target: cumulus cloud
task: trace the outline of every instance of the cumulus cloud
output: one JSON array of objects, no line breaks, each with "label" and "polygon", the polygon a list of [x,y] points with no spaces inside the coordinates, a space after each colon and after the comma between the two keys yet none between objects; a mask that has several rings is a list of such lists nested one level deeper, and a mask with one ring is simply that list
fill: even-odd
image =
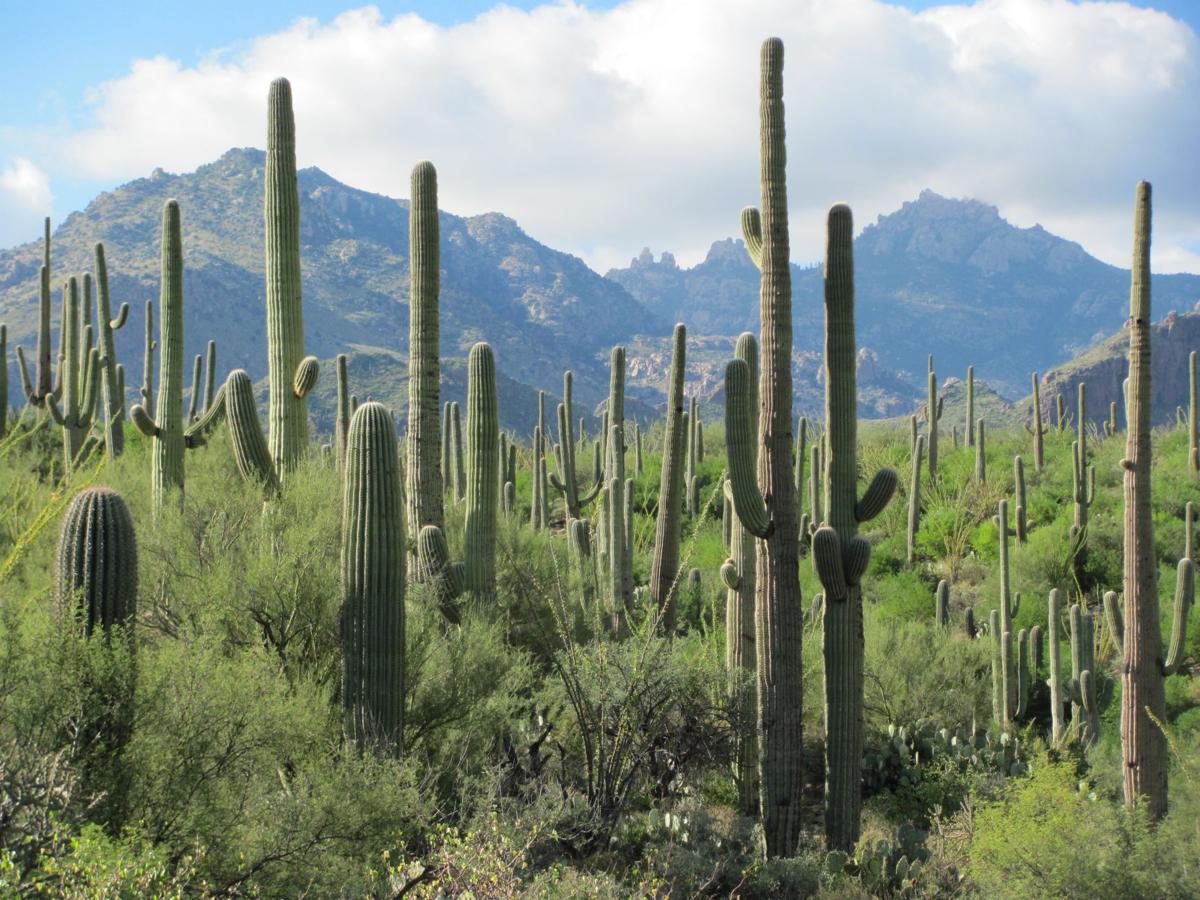
[{"label": "cumulus cloud", "polygon": [[758,200],[757,119],[758,46],[766,34],[783,37],[793,258],[812,261],[821,255],[824,210],[835,200],[851,202],[860,227],[926,188],[994,203],[1017,225],[1040,223],[1113,262],[1127,264],[1133,184],[1144,177],[1156,185],[1156,264],[1200,269],[1200,181],[1195,176],[1195,152],[1200,143],[1200,44],[1191,29],[1166,15],[1120,3],[1059,0],[985,0],[916,13],[875,0],[630,0],[603,12],[566,2],[525,11],[499,6],[467,23],[445,28],[409,14],[387,19],[372,7],[348,11],[325,25],[309,19],[189,68],[165,57],[135,61],[126,75],[93,88],[91,123],[63,142],[48,165],[114,181],[146,174],[156,166],[182,172],[214,158],[230,146],[263,144],[267,84],[285,74],[294,86],[300,160],[361,188],[407,197],[409,168],[420,158],[436,161],[443,207],[461,214],[498,210],[514,216],[534,237],[582,256],[594,266],[622,265],[644,245],[673,250],[684,263],[698,260],[713,239],[736,233],[738,210]]},{"label": "cumulus cloud", "polygon": [[52,202],[48,175],[27,158],[15,157],[0,169],[0,246],[7,246],[27,239],[29,234],[39,233],[41,221]]}]

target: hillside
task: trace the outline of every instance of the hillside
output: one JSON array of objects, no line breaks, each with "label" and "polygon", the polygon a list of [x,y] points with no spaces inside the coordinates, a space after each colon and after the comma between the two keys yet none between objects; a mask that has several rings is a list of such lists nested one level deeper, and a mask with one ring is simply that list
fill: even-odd
[{"label": "hillside", "polygon": [[[922,381],[927,353],[936,354],[939,376],[963,375],[968,365],[1007,397],[1025,396],[1029,373],[1063,363],[1119,328],[1128,311],[1129,272],[1092,258],[1078,244],[1053,235],[1040,226],[1018,229],[1003,219],[996,207],[973,200],[948,199],[926,189],[918,198],[867,226],[855,241],[857,333],[859,345],[874,352],[884,368]],[[627,267],[606,274],[664,319],[688,316],[708,333],[732,335],[758,328],[758,275],[739,240],[714,242],[705,260],[692,268],[680,268],[669,252],[656,259],[646,250]],[[792,266],[796,351],[819,351],[823,337],[821,268]],[[1155,310],[1190,310],[1200,298],[1200,275],[1154,275]]]}]

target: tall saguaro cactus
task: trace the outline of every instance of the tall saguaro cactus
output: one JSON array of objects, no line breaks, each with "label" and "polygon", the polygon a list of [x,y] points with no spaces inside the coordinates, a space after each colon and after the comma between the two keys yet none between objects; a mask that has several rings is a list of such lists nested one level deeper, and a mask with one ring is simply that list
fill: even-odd
[{"label": "tall saguaro cactus", "polygon": [[114,332],[125,325],[129,311],[129,303],[122,303],[116,318],[112,316],[105,251],[102,243],[96,243],[94,251],[97,291],[97,324],[99,331],[100,364],[103,372],[103,404],[106,412],[105,433],[106,452],[111,459],[122,454],[124,447],[124,432],[123,428],[125,399],[119,390]]},{"label": "tall saguaro cactus", "polygon": [[1167,811],[1168,781],[1168,749],[1165,736],[1154,720],[1165,721],[1165,695],[1162,666],[1163,657],[1158,604],[1151,489],[1151,291],[1150,260],[1151,222],[1151,186],[1141,181],[1136,189],[1129,331],[1129,377],[1126,450],[1122,465],[1124,472],[1124,565],[1123,580],[1125,611],[1123,685],[1121,700],[1121,731],[1125,802],[1131,805],[1144,802],[1151,819],[1160,819]]},{"label": "tall saguaro cactus", "polygon": [[1037,372],[1033,372],[1031,377],[1033,397],[1033,423],[1031,430],[1033,438],[1035,471],[1040,473],[1044,465],[1044,434],[1047,429],[1043,422],[1043,418],[1040,400],[1040,385]]},{"label": "tall saguaro cactus", "polygon": [[[798,571],[799,518],[792,472],[792,314],[786,184],[786,160],[783,93],[783,43],[770,37],[761,48],[760,115],[761,212],[751,207],[742,212],[743,233],[749,253],[761,271],[760,302],[761,321],[758,434],[753,435],[749,404],[749,368],[743,360],[730,361],[726,370],[726,436],[732,493],[738,519],[756,539],[756,635],[760,801],[767,857],[786,857],[795,853],[799,835],[801,774],[802,685],[801,650],[803,619]],[[751,449],[757,444],[757,462]]]},{"label": "tall saguaro cactus", "polygon": [[968,447],[973,447],[975,443],[975,401],[974,366],[969,366],[967,370],[966,391],[966,404],[965,419],[966,443]]},{"label": "tall saguaro cactus", "polygon": [[[63,429],[64,467],[69,471],[83,449],[88,438],[98,405],[99,358],[94,346],[85,355],[82,351],[90,341],[80,333],[82,324],[78,281],[73,275],[64,287],[63,302],[63,333],[61,342],[66,354],[60,360],[60,379],[62,386],[62,404],[61,408],[53,393],[47,396],[46,403],[53,419]],[[86,328],[87,337],[91,335],[91,325]]]},{"label": "tall saguaro cactus", "polygon": [[[757,770],[758,762],[755,735],[748,730],[754,721],[756,699],[748,677],[757,671],[755,616],[756,581],[755,577],[756,555],[754,537],[736,518],[731,495],[725,499],[731,520],[729,531],[729,556],[721,567],[720,576],[727,589],[726,624],[726,664],[732,696],[742,729],[737,736],[736,774],[739,796],[739,808],[744,815],[756,815],[759,805]],[[753,334],[746,332],[739,336],[735,349],[735,357],[747,366],[746,396],[737,399],[745,404],[745,412],[750,418],[748,428],[751,434],[758,433],[758,344]],[[757,468],[757,447],[751,447],[748,463],[753,470]]]},{"label": "tall saguaro cactus", "polygon": [[916,538],[920,521],[920,472],[925,443],[925,435],[918,435],[912,454],[912,468],[910,481],[906,547],[907,551],[907,562],[910,566],[915,562]]},{"label": "tall saguaro cactus", "polygon": [[861,814],[861,772],[864,735],[863,707],[864,659],[862,591],[861,580],[869,560],[871,545],[857,533],[859,525],[877,516],[889,502],[899,480],[894,469],[880,469],[860,499],[857,490],[857,403],[854,304],[853,226],[850,208],[838,203],[828,214],[825,272],[826,458],[825,501],[827,523],[813,535],[813,562],[824,589],[824,650],[826,729],[825,833],[828,848],[851,852],[859,837]]},{"label": "tall saguaro cactus", "polygon": [[[563,495],[567,520],[579,518],[583,507],[592,502],[598,495],[603,483],[602,477],[596,477],[592,488],[581,495],[577,480],[576,458],[577,446],[572,430],[573,416],[573,375],[569,370],[564,373],[564,397],[557,410],[559,441],[555,448],[558,473],[550,475],[550,483]],[[580,430],[580,441],[582,441],[582,424]]]},{"label": "tall saguaro cactus", "polygon": [[1188,422],[1189,444],[1189,471],[1194,479],[1200,479],[1200,425],[1198,421],[1200,401],[1198,396],[1197,352],[1192,350],[1189,356],[1189,415]]},{"label": "tall saguaro cactus", "polygon": [[654,547],[649,585],[650,596],[661,619],[661,629],[668,635],[674,634],[682,519],[683,468],[685,446],[683,389],[686,365],[686,329],[682,323],[676,323],[671,344],[673,348],[667,383],[667,410]]},{"label": "tall saguaro cactus", "polygon": [[440,467],[439,426],[439,315],[440,259],[436,171],[432,163],[423,160],[412,169],[409,242],[410,282],[410,329],[408,426],[406,436],[407,462],[406,470],[408,521],[414,553],[420,529],[426,525],[443,526],[443,492]]},{"label": "tall saguaro cactus", "polygon": [[927,449],[930,483],[935,483],[937,479],[938,449],[938,423],[942,415],[945,399],[945,393],[939,398],[937,390],[937,381],[936,374],[933,369],[933,356],[929,355],[929,370],[927,376],[927,399],[924,409],[927,428]]},{"label": "tall saguaro cactus", "polygon": [[495,540],[498,502],[498,446],[499,424],[493,351],[488,344],[480,342],[471,348],[468,358],[468,386],[466,467],[467,473],[464,543],[466,590],[480,600],[491,601],[495,599]]},{"label": "tall saguaro cactus", "polygon": [[384,405],[367,401],[356,411],[349,430],[343,497],[341,565],[341,633],[343,656],[342,699],[346,731],[362,749],[371,748],[396,755],[402,747],[404,717],[405,585],[407,545],[404,504],[394,424]]},{"label": "tall saguaro cactus", "polygon": [[268,124],[264,203],[268,370],[270,394],[268,447],[278,476],[282,482],[304,454],[308,442],[307,395],[316,382],[317,360],[304,355],[300,252],[300,216],[295,153],[295,130],[290,83],[282,77],[271,82],[268,100]]}]

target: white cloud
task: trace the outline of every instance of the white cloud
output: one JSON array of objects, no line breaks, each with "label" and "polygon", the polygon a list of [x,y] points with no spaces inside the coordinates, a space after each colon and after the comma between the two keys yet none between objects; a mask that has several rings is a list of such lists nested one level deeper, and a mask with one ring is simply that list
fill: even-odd
[{"label": "white cloud", "polygon": [[27,240],[31,234],[40,233],[41,222],[50,206],[52,199],[48,176],[29,159],[15,156],[0,170],[0,246],[6,246]]},{"label": "white cloud", "polygon": [[861,227],[925,188],[994,202],[1016,224],[1040,223],[1113,262],[1127,264],[1133,186],[1140,177],[1155,182],[1155,263],[1193,266],[1200,237],[1200,184],[1194,164],[1200,141],[1200,42],[1191,30],[1166,15],[1120,3],[1078,3],[1065,0],[985,0],[915,13],[874,0],[630,0],[599,12],[567,2],[527,12],[500,6],[466,24],[445,28],[408,14],[385,20],[374,7],[349,11],[324,26],[310,19],[189,68],[165,58],[135,61],[127,75],[93,89],[90,126],[47,149],[49,166],[113,181],[144,175],[156,166],[186,171],[237,145],[263,145],[267,84],[282,74],[294,83],[300,164],[318,166],[354,186],[406,197],[411,164],[427,157],[439,166],[441,206],[457,212],[505,211],[543,242],[578,253],[599,269],[626,262],[645,244],[674,251],[684,264],[700,258],[711,240],[735,233],[739,208],[758,199],[757,93],[759,43],[769,33],[785,39],[789,175],[794,259],[815,260],[822,250],[824,210],[837,199],[851,202]]}]

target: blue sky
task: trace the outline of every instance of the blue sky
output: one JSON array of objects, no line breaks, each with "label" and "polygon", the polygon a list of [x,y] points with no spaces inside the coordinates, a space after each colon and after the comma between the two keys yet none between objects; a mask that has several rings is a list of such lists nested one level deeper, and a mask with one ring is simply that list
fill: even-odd
[{"label": "blue sky", "polygon": [[[746,19],[757,35],[778,30],[790,47],[812,36],[813,44],[789,59],[816,77],[846,79],[842,88],[864,114],[851,123],[856,151],[849,160],[809,158],[814,171],[791,177],[846,186],[838,196],[855,201],[861,225],[924,188],[988,200],[1018,224],[1045,223],[1105,258],[1121,259],[1131,181],[1154,175],[1185,196],[1180,209],[1163,213],[1181,222],[1200,211],[1200,189],[1186,183],[1178,157],[1196,158],[1197,115],[1174,121],[1165,110],[1182,92],[1200,107],[1196,32],[1200,32],[1200,0],[1142,0],[1071,10],[1069,0],[989,0],[952,4],[864,0],[579,0],[564,13],[530,0],[513,0],[499,13],[492,2],[377,2],[378,16],[341,28],[334,20],[361,4],[312,0],[302,4],[216,0],[199,3],[125,2],[118,13],[91,0],[53,4],[5,3],[0,10],[0,106],[0,246],[14,244],[41,215],[32,207],[47,204],[59,220],[98,193],[158,165],[183,172],[237,143],[262,144],[250,125],[231,114],[228,135],[188,135],[168,110],[159,128],[180,130],[177,138],[154,132],[158,109],[137,107],[157,81],[174,87],[163,101],[210,111],[238,99],[222,82],[262,78],[267,60],[317,84],[340,38],[346,47],[409,46],[395,18],[409,12],[438,27],[423,40],[450,58],[487,33],[518,46],[512,55],[484,41],[456,61],[511,73],[510,102],[465,76],[443,92],[451,105],[484,102],[484,124],[446,121],[446,102],[434,114],[445,130],[436,141],[419,135],[389,148],[399,157],[420,153],[461,165],[465,178],[450,183],[442,198],[466,214],[495,208],[513,215],[542,240],[578,253],[596,267],[617,263],[647,243],[694,261],[710,241],[729,233],[723,205],[747,194],[748,181],[719,189],[708,207],[685,195],[714,191],[717,162],[662,158],[672,177],[628,197],[618,185],[639,167],[638,157],[600,149],[607,139],[626,150],[628,129],[647,135],[643,153],[673,153],[678,128],[724,107],[701,103],[684,119],[688,96],[653,80],[688,72],[687,54],[730,69],[714,93],[730,105],[729,131],[745,104],[731,94],[736,78],[752,85],[754,60],[722,56],[713,48]],[[312,118],[386,143],[352,151],[321,136],[301,158],[359,187],[404,195],[404,164],[387,173],[387,134],[326,109]],[[1164,105],[1152,138],[1118,152],[1098,119],[1134,103],[1139,78],[1121,78],[1150,62],[1163,70],[1140,78]],[[597,148],[565,143],[536,161],[524,145],[544,122],[529,122],[530,105],[581,115],[564,130]],[[1173,268],[1200,268],[1200,230],[1182,225],[1158,252]],[[481,131],[510,154],[488,160],[496,170],[477,175],[478,158],[455,158],[465,136]],[[1056,144],[1085,159],[1061,158],[1062,179],[1043,171],[1056,163],[1034,139],[989,152],[1023,128],[1031,135],[1060,132]],[[1152,40],[1128,7],[1160,10],[1189,27]],[[710,151],[724,164],[743,151],[725,145],[719,128],[680,144],[689,155]],[[987,38],[991,18],[1013,31],[1030,46],[999,49]],[[664,34],[678,35],[665,72],[657,69],[649,42]],[[565,69],[563,84],[540,87],[521,70],[543,56],[552,80]],[[673,131],[656,132],[656,101],[681,114]],[[848,74],[821,53],[840,44],[859,72]],[[1041,37],[1064,28],[1064,53],[1046,53]],[[1086,68],[1100,64],[1107,82],[1091,97]],[[560,199],[576,187],[594,220]],[[139,75],[134,62],[158,57],[173,63]],[[584,63],[574,72],[572,55],[553,61],[564,39]],[[815,115],[836,108],[805,96],[802,107]],[[942,153],[935,129],[946,128],[955,146]],[[412,119],[425,112],[414,102],[395,111]],[[298,49],[293,57],[271,48],[290,39]],[[797,247],[816,252],[819,241],[798,237]],[[318,21],[308,32],[294,26],[301,16]],[[678,220],[663,220],[662,210],[679,207]],[[402,71],[409,63],[400,53],[392,65]],[[819,140],[802,152],[820,153]]]}]

